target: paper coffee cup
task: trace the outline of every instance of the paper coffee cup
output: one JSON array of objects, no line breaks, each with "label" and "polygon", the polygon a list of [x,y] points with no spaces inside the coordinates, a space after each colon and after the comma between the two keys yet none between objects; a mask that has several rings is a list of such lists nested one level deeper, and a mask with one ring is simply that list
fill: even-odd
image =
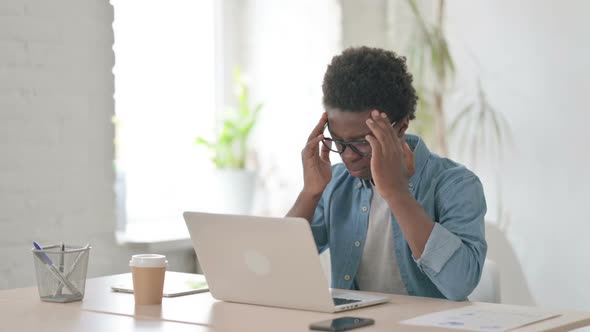
[{"label": "paper coffee cup", "polygon": [[161,304],[162,298],[165,274],[166,268],[168,263],[164,255],[148,254],[142,254],[140,255],[133,255],[129,262],[132,272],[133,284],[135,303],[140,305],[149,304]]}]

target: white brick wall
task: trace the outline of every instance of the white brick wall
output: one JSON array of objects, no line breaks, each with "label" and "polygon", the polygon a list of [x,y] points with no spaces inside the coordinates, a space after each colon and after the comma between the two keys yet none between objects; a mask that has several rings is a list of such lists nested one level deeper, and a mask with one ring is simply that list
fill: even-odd
[{"label": "white brick wall", "polygon": [[[95,276],[127,271],[127,258],[134,250],[118,246],[114,239],[115,219],[114,172],[112,167],[114,127],[111,122],[114,111],[114,83],[112,68],[114,64],[112,23],[113,9],[107,0],[1,0],[0,5],[0,289],[32,285],[35,281],[31,251],[32,241],[51,244],[62,240],[71,243],[91,243],[93,247],[90,259],[89,276]],[[174,270],[189,270],[194,263],[190,250],[179,253],[166,253]]]}]

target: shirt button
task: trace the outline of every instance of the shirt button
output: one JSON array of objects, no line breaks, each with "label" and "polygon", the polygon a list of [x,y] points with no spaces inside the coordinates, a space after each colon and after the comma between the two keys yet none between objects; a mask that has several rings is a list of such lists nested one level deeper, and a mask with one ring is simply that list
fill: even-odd
[{"label": "shirt button", "polygon": [[413,183],[410,182],[408,185],[408,186],[411,190],[414,186]]},{"label": "shirt button", "polygon": [[357,183],[357,188],[360,188],[362,186],[362,182],[359,180]]},{"label": "shirt button", "polygon": [[348,281],[351,279],[349,275],[345,275],[344,278],[347,282]]},{"label": "shirt button", "polygon": [[354,247],[360,247],[360,241],[355,241],[354,245],[356,246]]},{"label": "shirt button", "polygon": [[364,205],[361,209],[363,212],[367,212],[368,208],[365,206]]}]

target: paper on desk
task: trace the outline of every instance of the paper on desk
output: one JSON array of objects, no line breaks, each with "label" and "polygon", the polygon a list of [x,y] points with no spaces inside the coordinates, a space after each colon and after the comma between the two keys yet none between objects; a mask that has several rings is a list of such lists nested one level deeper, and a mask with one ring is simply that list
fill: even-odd
[{"label": "paper on desk", "polygon": [[554,312],[545,311],[534,308],[518,307],[519,306],[500,307],[474,304],[465,307],[437,312],[420,316],[400,322],[409,325],[416,325],[434,327],[441,327],[465,330],[478,331],[506,331],[536,322],[559,316],[561,315]]}]

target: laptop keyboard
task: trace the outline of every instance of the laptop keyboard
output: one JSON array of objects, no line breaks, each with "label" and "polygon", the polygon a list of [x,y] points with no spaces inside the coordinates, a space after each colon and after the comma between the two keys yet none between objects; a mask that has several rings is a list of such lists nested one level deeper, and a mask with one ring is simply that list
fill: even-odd
[{"label": "laptop keyboard", "polygon": [[334,297],[333,299],[334,305],[338,306],[339,305],[348,304],[352,303],[361,302],[361,300],[355,299],[347,299]]}]

